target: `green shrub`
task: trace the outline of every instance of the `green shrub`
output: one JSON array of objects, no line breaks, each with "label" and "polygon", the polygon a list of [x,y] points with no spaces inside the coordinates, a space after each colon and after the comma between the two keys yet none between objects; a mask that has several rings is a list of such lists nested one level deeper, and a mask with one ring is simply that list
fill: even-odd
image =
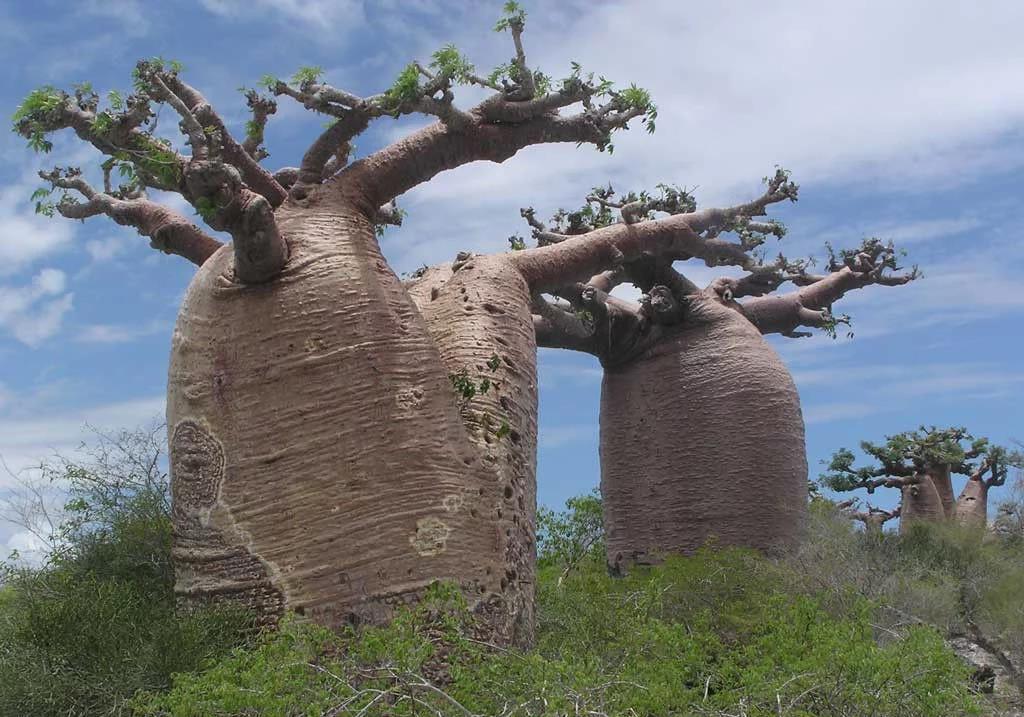
[{"label": "green shrub", "polygon": [[170,554],[171,532],[166,474],[160,469],[159,434],[142,432],[101,437],[87,461],[57,460],[43,466],[43,475],[67,491],[64,519],[55,527],[53,548],[40,567],[1,564],[4,586],[0,592],[0,715],[127,715],[126,700],[139,690],[167,689],[174,673],[198,670],[242,641],[249,617],[235,609],[222,608],[175,614]]},{"label": "green shrub", "polygon": [[932,629],[917,626],[883,647],[875,642],[871,605],[863,600],[846,616],[831,615],[813,596],[786,594],[777,567],[747,552],[729,550],[675,559],[620,580],[606,576],[602,565],[585,564],[558,583],[559,565],[549,566],[540,573],[538,645],[528,652],[495,649],[473,640],[473,620],[452,589],[437,585],[427,601],[406,611],[388,627],[350,630],[340,635],[290,620],[279,633],[264,636],[254,649],[240,649],[205,673],[177,676],[171,692],[139,696],[134,704],[140,715],[366,715],[648,715],[697,714],[899,716],[975,714],[974,699],[967,688],[966,669]]}]

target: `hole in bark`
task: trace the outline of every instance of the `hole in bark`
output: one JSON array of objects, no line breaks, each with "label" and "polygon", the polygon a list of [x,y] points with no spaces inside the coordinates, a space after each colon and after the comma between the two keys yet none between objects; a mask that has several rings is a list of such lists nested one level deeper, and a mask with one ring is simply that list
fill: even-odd
[{"label": "hole in bark", "polygon": [[522,510],[524,509],[524,499],[522,495],[520,495],[517,500],[519,509]]},{"label": "hole in bark", "polygon": [[499,403],[503,410],[508,411],[510,410],[510,403],[507,398],[500,396]]},{"label": "hole in bark", "polygon": [[500,337],[495,337],[494,340],[498,343],[503,346],[509,346],[508,341]]},{"label": "hole in bark", "polygon": [[501,509],[498,509],[497,512],[497,518],[500,519],[503,517],[503,513]]},{"label": "hole in bark", "polygon": [[511,499],[513,494],[513,490],[511,486],[506,486],[504,490],[504,497],[507,499]]},{"label": "hole in bark", "polygon": [[508,586],[508,582],[505,577],[500,580],[500,586],[501,590],[506,590]]},{"label": "hole in bark", "polygon": [[493,304],[489,303],[484,303],[483,308],[488,312],[492,314],[505,314],[504,310],[501,309]]},{"label": "hole in bark", "polygon": [[467,288],[464,286],[459,288],[459,290],[461,294],[466,294],[467,292]]},{"label": "hole in bark", "polygon": [[303,616],[305,615],[305,610],[304,606],[297,606],[295,609],[295,613],[298,615]]},{"label": "hole in bark", "polygon": [[465,295],[462,298],[463,302],[467,302],[469,301],[469,297]]},{"label": "hole in bark", "polygon": [[478,513],[476,509],[472,508],[471,510],[470,508],[470,514],[472,518],[476,518],[478,517]]},{"label": "hole in bark", "polygon": [[485,491],[485,489],[484,488],[480,488],[479,491],[479,495],[484,495]]},{"label": "hole in bark", "polygon": [[516,430],[512,430],[509,435],[510,439],[514,444],[518,444],[521,440],[521,436]]}]

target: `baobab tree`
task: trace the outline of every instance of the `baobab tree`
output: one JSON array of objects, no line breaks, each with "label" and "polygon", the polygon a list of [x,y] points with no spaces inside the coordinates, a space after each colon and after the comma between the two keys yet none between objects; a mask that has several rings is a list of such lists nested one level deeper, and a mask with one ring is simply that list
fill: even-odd
[{"label": "baobab tree", "polygon": [[[877,464],[855,468],[856,457],[851,450],[843,448],[835,453],[820,480],[824,486],[842,492],[864,489],[871,495],[879,488],[898,488],[901,492],[900,532],[904,533],[916,522],[938,522],[953,520],[964,526],[984,527],[987,523],[987,499],[990,488],[1004,484],[1010,467],[1021,463],[1021,456],[1002,447],[991,445],[987,439],[973,437],[963,427],[941,428],[923,426],[917,430],[888,436],[883,444],[861,441],[861,450],[876,460]],[[953,494],[952,474],[966,475],[967,481],[959,497],[949,505],[943,496]]]},{"label": "baobab tree", "polygon": [[[529,66],[523,44],[525,13],[511,1],[495,29],[510,34],[515,57],[485,78],[451,45],[437,51],[426,65],[411,63],[385,92],[365,98],[327,83],[318,68],[303,68],[289,81],[265,77],[266,88],[332,121],[310,145],[298,165],[273,172],[263,167],[262,134],[277,100],[252,90],[245,93],[253,115],[243,136],[233,134],[220,115],[175,63],[153,60],[137,63],[134,93],[101,99],[87,84],[68,92],[45,86],[28,95],[14,117],[15,130],[38,152],[51,150],[50,134],[67,129],[105,155],[101,180],[76,167],[58,167],[40,174],[49,186],[34,195],[39,212],[78,220],[102,215],[135,229],[163,252],[182,256],[199,267],[184,298],[172,339],[167,404],[174,511],[176,589],[183,600],[230,599],[250,604],[270,623],[287,607],[327,625],[387,619],[395,605],[416,599],[432,580],[456,581],[499,643],[529,643],[533,609],[536,413],[535,351],[526,276],[538,292],[587,277],[631,247],[599,242],[523,253],[507,283],[478,281],[489,293],[461,292],[462,284],[496,271],[486,257],[461,264],[450,305],[470,332],[493,323],[466,356],[447,354],[380,251],[375,228],[400,221],[394,198],[443,171],[479,160],[503,162],[530,145],[568,141],[609,149],[612,134],[636,120],[653,131],[657,110],[641,87],[618,88],[583,73],[578,65],[559,82]],[[416,113],[437,117],[437,122],[353,162],[351,141],[378,118]],[[150,189],[177,193],[196,209],[204,224],[232,239],[224,244],[199,224],[150,198]],[[184,143],[164,139],[154,132],[154,107],[165,104],[178,115]],[[453,100],[457,85],[480,85],[493,93],[474,107],[460,108]],[[475,363],[480,357],[485,378],[501,387],[468,399],[466,385],[484,386]],[[486,428],[479,419],[494,404]],[[482,407],[465,411],[467,399]]]},{"label": "baobab tree", "polygon": [[[777,333],[793,338],[810,335],[799,327],[822,329],[832,334],[850,318],[833,314],[830,307],[849,291],[871,285],[900,286],[918,278],[917,269],[902,273],[894,245],[870,238],[856,249],[836,251],[829,247],[825,273],[814,273],[811,260],[767,259],[762,247],[769,237],[783,238],[785,226],[765,217],[771,204],[797,200],[798,187],[782,168],[765,178],[765,191],[759,198],[735,208],[697,211],[693,197],[682,189],[661,185],[656,193],[630,193],[618,198],[610,188],[595,188],[580,211],[559,211],[546,226],[530,207],[522,212],[540,246],[558,246],[572,238],[647,235],[658,248],[626,259],[581,283],[560,287],[549,297],[536,297],[533,306],[538,346],[584,351],[597,357],[604,368],[600,414],[601,481],[609,565],[614,571],[670,553],[694,551],[714,536],[718,543],[771,550],[794,544],[805,523],[807,472],[803,422],[797,393],[790,374],[762,334]],[[743,275],[720,277],[702,289],[674,266],[691,258],[710,266],[738,267]],[[611,290],[627,282],[644,292],[640,303],[618,299]],[[675,227],[687,227],[686,241],[673,239]],[[781,294],[772,293],[788,282],[797,288]]]},{"label": "baobab tree", "polygon": [[890,511],[868,504],[866,510],[860,510],[859,499],[847,499],[835,505],[841,515],[864,525],[865,532],[872,535],[881,535],[885,523],[900,516],[900,510],[898,506]]}]

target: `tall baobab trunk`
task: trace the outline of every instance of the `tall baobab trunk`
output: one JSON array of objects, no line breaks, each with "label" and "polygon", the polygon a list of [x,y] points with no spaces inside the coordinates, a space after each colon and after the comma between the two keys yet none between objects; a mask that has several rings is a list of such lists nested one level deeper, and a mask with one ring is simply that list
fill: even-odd
[{"label": "tall baobab trunk", "polygon": [[965,485],[956,503],[955,510],[956,521],[961,525],[966,527],[983,528],[987,527],[987,506],[989,486],[983,478],[971,476]]},{"label": "tall baobab trunk", "polygon": [[938,464],[927,466],[927,473],[929,478],[935,486],[940,498],[942,505],[944,514],[946,518],[953,518],[956,511],[956,500],[954,496],[951,477],[952,472],[950,464]]},{"label": "tall baobab trunk", "polygon": [[619,570],[634,562],[648,562],[665,553],[692,552],[712,539],[719,545],[741,545],[769,550],[795,542],[806,521],[806,460],[803,425],[798,394],[788,371],[755,327],[735,311],[712,300],[698,302],[679,331],[635,359],[605,369],[601,406],[601,489],[604,503],[607,553],[610,566]]},{"label": "tall baobab trunk", "polygon": [[914,475],[913,479],[904,482],[901,489],[901,514],[899,530],[900,534],[906,534],[915,522],[935,523],[944,521],[946,515],[941,496],[935,482],[932,478],[932,471],[928,469]]},{"label": "tall baobab trunk", "polygon": [[460,410],[471,439],[491,471],[500,499],[490,518],[494,532],[504,543],[504,568],[498,583],[519,586],[507,596],[520,623],[532,626],[535,571],[536,460],[537,443],[537,353],[530,306],[530,291],[525,281],[504,256],[461,255],[454,264],[433,267],[406,285],[426,324],[450,378],[464,377],[474,384],[475,395],[463,401]]},{"label": "tall baobab trunk", "polygon": [[[272,621],[285,605],[326,625],[386,620],[395,606],[414,600],[433,580],[450,579],[459,584],[475,609],[491,618],[496,640],[529,641],[532,585],[528,582],[532,527],[532,487],[513,486],[513,501],[492,456],[481,453],[460,418],[453,388],[420,314],[379,253],[371,223],[346,207],[316,206],[308,210],[281,209],[276,219],[292,253],[282,274],[266,284],[244,286],[231,282],[231,251],[221,250],[200,268],[188,292],[174,334],[168,387],[168,415],[174,476],[176,591],[188,598],[241,597]],[[514,522],[524,527],[519,533],[499,528]],[[525,573],[527,581],[507,579]]]}]

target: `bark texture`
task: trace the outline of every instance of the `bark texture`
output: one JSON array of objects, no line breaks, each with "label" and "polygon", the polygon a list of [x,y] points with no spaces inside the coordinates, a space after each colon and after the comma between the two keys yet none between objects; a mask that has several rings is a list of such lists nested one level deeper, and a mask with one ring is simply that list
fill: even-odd
[{"label": "bark texture", "polygon": [[967,481],[955,505],[955,519],[960,525],[972,527],[983,528],[987,527],[987,504],[989,487],[984,479],[972,476]]},{"label": "bark texture", "polygon": [[932,477],[931,471],[917,473],[913,480],[904,482],[901,491],[901,513],[899,531],[902,535],[907,533],[916,522],[942,522],[946,515],[941,496]]},{"label": "bark texture", "polygon": [[[461,374],[476,382],[479,391],[471,398],[463,400],[459,410],[470,437],[492,474],[501,498],[488,517],[504,546],[504,573],[499,584],[515,585],[506,597],[518,621],[517,634],[532,634],[534,621],[537,418],[538,407],[536,348],[527,284],[504,256],[461,256],[454,264],[435,267],[407,286],[410,296],[419,308],[450,377]],[[490,387],[484,392],[479,392],[480,381],[486,380]]]},{"label": "bark texture", "polygon": [[[396,606],[414,600],[436,579],[458,582],[473,608],[491,619],[492,639],[502,644],[529,641],[531,584],[514,578],[532,555],[532,487],[513,486],[467,431],[438,352],[417,309],[379,253],[371,222],[349,209],[314,205],[302,210],[286,205],[275,218],[292,252],[286,268],[269,283],[247,286],[234,282],[232,250],[221,249],[202,266],[188,290],[173,337],[168,390],[175,533],[176,592],[184,599],[231,598],[250,603],[270,623],[287,607],[327,625],[386,621]],[[522,525],[520,532],[495,527],[495,516]]]},{"label": "bark texture", "polygon": [[604,504],[608,562],[612,570],[625,570],[630,564],[654,562],[665,553],[691,553],[713,539],[718,545],[738,545],[770,550],[793,544],[799,537],[806,521],[806,460],[803,423],[798,394],[788,371],[757,329],[737,312],[707,298],[692,304],[686,322],[634,361],[605,368],[601,404],[601,488]]}]

